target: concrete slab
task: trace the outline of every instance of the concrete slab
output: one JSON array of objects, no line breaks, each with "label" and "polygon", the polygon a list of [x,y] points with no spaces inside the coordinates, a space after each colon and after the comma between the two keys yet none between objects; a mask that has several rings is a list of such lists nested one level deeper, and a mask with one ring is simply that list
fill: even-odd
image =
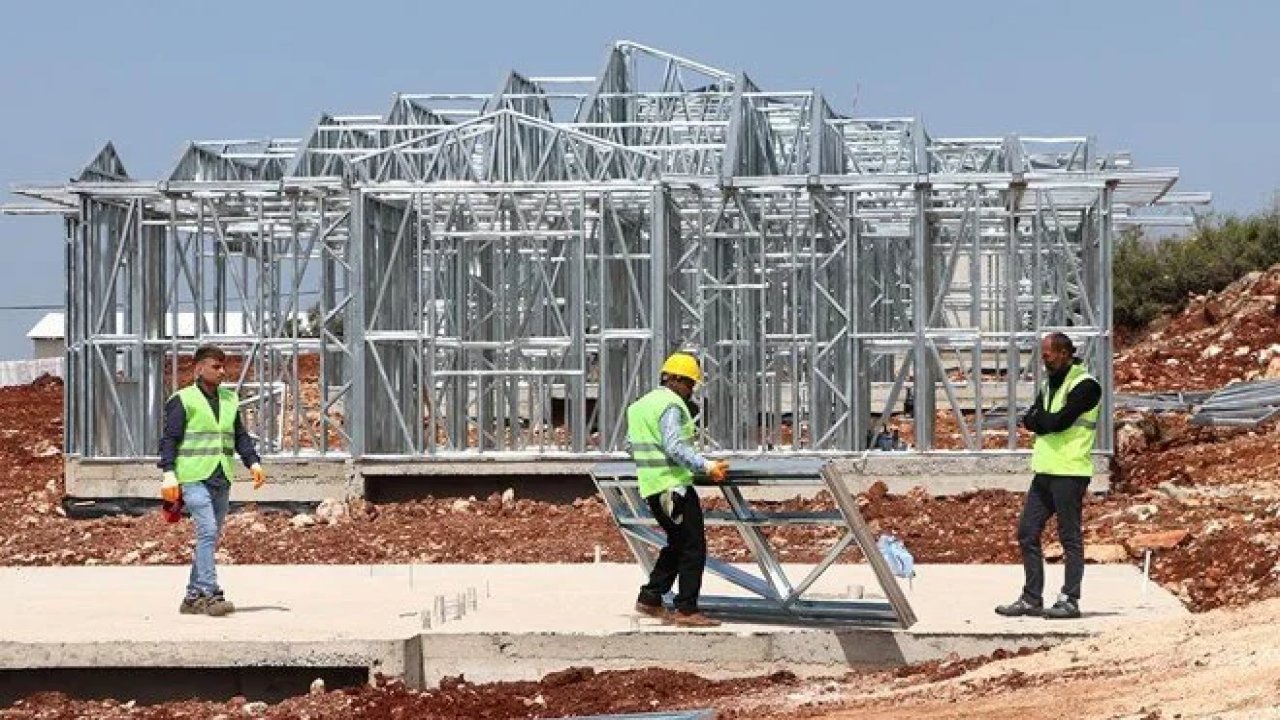
[{"label": "concrete slab", "polygon": [[[719,677],[787,669],[803,674],[839,674],[852,665],[888,665],[1050,643],[1095,632],[1112,624],[1186,613],[1174,597],[1152,584],[1143,598],[1138,570],[1129,566],[1089,566],[1085,579],[1084,618],[1074,621],[1000,618],[991,608],[1014,597],[1021,582],[1020,566],[925,565],[906,591],[920,620],[910,631],[733,623],[703,631],[688,631],[637,618],[630,610],[641,576],[638,565],[598,565],[232,566],[220,568],[221,580],[240,610],[226,619],[178,615],[177,606],[188,569],[181,567],[102,567],[0,568],[0,668],[365,667],[419,685],[461,673],[476,681],[531,679],[571,665],[617,668],[662,665]],[[835,566],[812,591],[824,597],[845,597],[876,588],[866,565]],[[708,577],[706,592],[723,595],[731,590],[717,578]],[[1049,588],[1061,581],[1061,566],[1049,567]]]}]

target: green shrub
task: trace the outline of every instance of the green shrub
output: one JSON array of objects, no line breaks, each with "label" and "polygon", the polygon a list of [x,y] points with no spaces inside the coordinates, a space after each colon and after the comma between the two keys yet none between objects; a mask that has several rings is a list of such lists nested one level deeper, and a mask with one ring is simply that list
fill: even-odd
[{"label": "green shrub", "polygon": [[1151,241],[1134,230],[1123,232],[1114,249],[1113,264],[1114,323],[1119,328],[1140,329],[1163,312],[1175,312],[1182,309],[1191,295],[1220,290],[1250,271],[1266,269],[1280,262],[1280,213],[1258,213],[1242,218],[1232,216],[1211,218],[1189,235]]}]

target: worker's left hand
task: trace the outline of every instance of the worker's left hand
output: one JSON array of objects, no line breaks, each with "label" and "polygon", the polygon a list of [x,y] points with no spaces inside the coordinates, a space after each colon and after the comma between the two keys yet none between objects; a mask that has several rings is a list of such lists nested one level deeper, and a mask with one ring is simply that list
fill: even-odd
[{"label": "worker's left hand", "polygon": [[259,489],[267,482],[267,475],[265,471],[259,463],[254,463],[250,469],[253,479],[253,486],[255,490]]}]

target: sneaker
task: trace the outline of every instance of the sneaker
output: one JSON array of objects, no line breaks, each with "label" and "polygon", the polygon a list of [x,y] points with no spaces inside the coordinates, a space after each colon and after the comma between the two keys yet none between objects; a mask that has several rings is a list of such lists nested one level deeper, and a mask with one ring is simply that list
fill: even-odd
[{"label": "sneaker", "polygon": [[1020,598],[1012,603],[1004,605],[1000,605],[995,608],[995,612],[1001,616],[1010,617],[1033,616],[1040,616],[1045,613],[1042,605],[1034,603],[1023,598]]},{"label": "sneaker", "polygon": [[637,600],[635,607],[635,612],[648,617],[665,620],[669,614],[665,607],[661,605],[651,605]]},{"label": "sneaker", "polygon": [[1077,601],[1071,599],[1065,596],[1060,595],[1054,605],[1044,610],[1043,614],[1045,618],[1058,619],[1074,619],[1082,617]]},{"label": "sneaker", "polygon": [[717,627],[721,625],[720,621],[707,616],[700,612],[690,612],[676,611],[669,614],[666,622],[680,627],[702,628]]},{"label": "sneaker", "polygon": [[201,596],[193,598],[184,598],[179,609],[180,614],[190,614],[207,615],[215,617],[221,617],[232,613],[235,609],[233,604],[225,600],[220,594],[216,596]]}]

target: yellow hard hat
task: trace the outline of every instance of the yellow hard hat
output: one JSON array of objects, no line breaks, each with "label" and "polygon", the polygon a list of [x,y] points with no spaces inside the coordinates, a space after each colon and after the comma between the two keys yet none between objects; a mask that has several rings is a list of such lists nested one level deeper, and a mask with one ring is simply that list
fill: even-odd
[{"label": "yellow hard hat", "polygon": [[701,383],[703,379],[701,370],[697,359],[688,353],[676,352],[669,356],[661,367],[661,372],[665,374],[674,375],[692,379],[697,383]]}]

